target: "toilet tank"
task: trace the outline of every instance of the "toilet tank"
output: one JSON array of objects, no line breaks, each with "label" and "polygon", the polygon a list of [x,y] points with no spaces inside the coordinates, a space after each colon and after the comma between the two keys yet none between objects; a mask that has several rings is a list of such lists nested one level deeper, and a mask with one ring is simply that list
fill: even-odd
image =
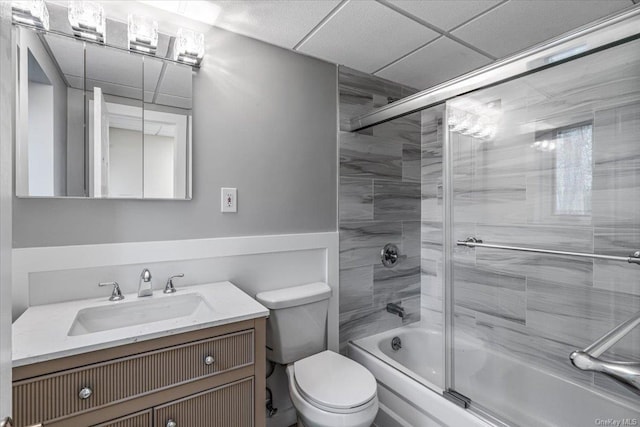
[{"label": "toilet tank", "polygon": [[329,299],[331,295],[331,290],[327,284],[322,282],[308,284],[259,293],[256,296],[256,300],[269,309],[270,313],[266,328],[266,336],[267,358],[275,363],[288,364],[319,352],[326,349],[327,316]]}]

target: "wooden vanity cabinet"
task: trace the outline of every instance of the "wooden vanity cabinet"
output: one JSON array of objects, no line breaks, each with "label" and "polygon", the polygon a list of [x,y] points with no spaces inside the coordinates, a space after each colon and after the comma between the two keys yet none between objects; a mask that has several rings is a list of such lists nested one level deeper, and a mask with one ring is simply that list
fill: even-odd
[{"label": "wooden vanity cabinet", "polygon": [[152,410],[150,409],[145,411],[133,414],[126,416],[97,425],[94,427],[152,427]]},{"label": "wooden vanity cabinet", "polygon": [[260,318],[179,334],[14,368],[13,373],[13,409],[15,425],[21,427],[36,425],[50,426],[142,427],[226,427],[263,427],[265,423],[264,415],[265,369],[265,318]]}]

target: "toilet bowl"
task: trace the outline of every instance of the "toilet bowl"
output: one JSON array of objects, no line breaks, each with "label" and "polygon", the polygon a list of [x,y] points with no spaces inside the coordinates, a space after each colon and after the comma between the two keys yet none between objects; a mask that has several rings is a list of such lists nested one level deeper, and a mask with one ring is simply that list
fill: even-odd
[{"label": "toilet bowl", "polygon": [[329,301],[332,291],[325,282],[313,283],[258,293],[255,298],[271,311],[266,326],[266,352],[268,360],[286,366],[290,397],[297,412],[299,425],[307,427],[370,427],[378,411],[377,385],[374,377],[367,369],[356,362],[332,351],[327,350],[327,320]]},{"label": "toilet bowl", "polygon": [[372,374],[361,365],[343,356],[331,351],[324,351],[288,365],[286,370],[288,378],[290,396],[299,416],[299,425],[306,427],[370,427],[378,411],[378,402],[376,390],[376,381]]}]

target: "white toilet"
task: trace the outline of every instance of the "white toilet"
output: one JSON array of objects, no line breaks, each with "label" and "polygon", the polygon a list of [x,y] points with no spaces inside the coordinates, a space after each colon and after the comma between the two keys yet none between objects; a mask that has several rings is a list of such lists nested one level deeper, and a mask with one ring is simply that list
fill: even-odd
[{"label": "white toilet", "polygon": [[332,351],[326,350],[326,323],[331,290],[325,282],[303,285],[256,294],[256,299],[271,311],[267,324],[267,358],[276,363],[288,365],[286,369],[289,384],[290,396],[298,415],[298,424],[307,427],[370,427],[378,411],[378,402],[375,378],[367,369],[352,360]]}]

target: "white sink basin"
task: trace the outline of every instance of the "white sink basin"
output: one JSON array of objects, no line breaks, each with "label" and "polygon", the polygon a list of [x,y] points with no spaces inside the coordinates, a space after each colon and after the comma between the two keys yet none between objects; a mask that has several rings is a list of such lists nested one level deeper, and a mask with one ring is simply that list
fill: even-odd
[{"label": "white sink basin", "polygon": [[86,308],[79,310],[68,332],[67,336],[75,336],[162,321],[190,316],[204,314],[208,311],[213,313],[213,309],[199,293],[189,293],[156,297],[146,297],[134,302],[118,302],[111,305],[104,305]]},{"label": "white sink basin", "polygon": [[164,294],[161,289],[155,290],[153,296],[138,298],[136,293],[125,294],[125,300],[113,302],[104,297],[70,301],[30,307],[13,324],[12,330],[13,344],[13,367],[21,366],[147,340],[268,316],[270,311],[229,281],[182,287],[176,294]]}]

